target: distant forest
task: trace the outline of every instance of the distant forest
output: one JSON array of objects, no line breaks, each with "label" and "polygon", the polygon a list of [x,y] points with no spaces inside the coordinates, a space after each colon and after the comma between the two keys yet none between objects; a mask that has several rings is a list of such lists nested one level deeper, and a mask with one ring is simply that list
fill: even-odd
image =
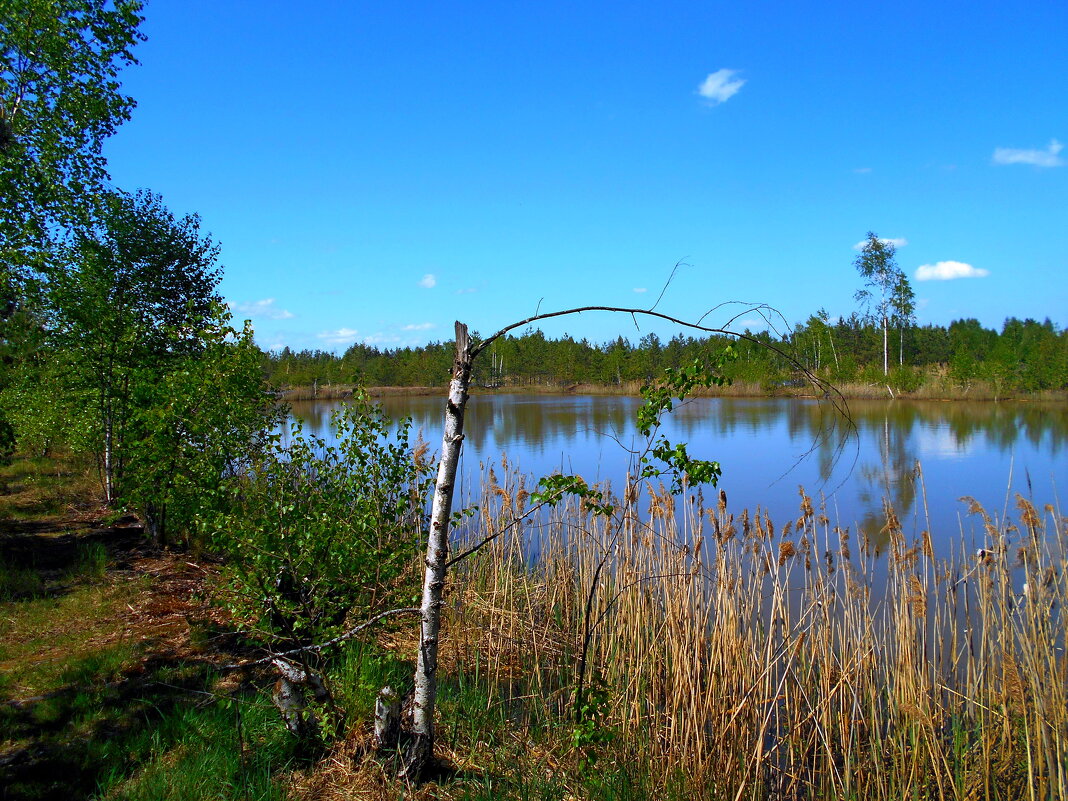
[{"label": "distant forest", "polygon": [[[784,335],[745,332],[753,341],[717,336],[698,338],[680,335],[665,342],[652,332],[634,342],[622,336],[602,345],[568,335],[552,340],[536,329],[499,340],[476,363],[475,383],[482,386],[531,386],[560,387],[583,383],[617,386],[649,380],[668,367],[677,367],[720,352],[731,343],[737,357],[723,369],[733,381],[757,383],[766,389],[796,382],[801,376],[796,366],[761,343],[773,345],[809,370],[832,382],[885,384],[906,393],[936,381],[947,391],[966,392],[978,384],[997,394],[1068,389],[1068,331],[1060,330],[1049,320],[1007,318],[1000,331],[983,327],[976,319],[955,320],[949,326],[925,325],[889,331],[890,375],[883,375],[883,333],[880,327],[856,314],[832,323],[822,311]],[[284,350],[263,354],[267,377],[275,386],[286,387],[360,383],[366,386],[440,386],[448,383],[454,347],[449,341],[387,350],[356,343],[341,355],[318,350]]]}]

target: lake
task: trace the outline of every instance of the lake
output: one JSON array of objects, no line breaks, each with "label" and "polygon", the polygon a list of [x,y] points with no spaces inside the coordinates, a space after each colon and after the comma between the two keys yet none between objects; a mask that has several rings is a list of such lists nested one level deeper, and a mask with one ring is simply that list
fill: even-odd
[{"label": "lake", "polygon": [[[828,403],[802,399],[703,398],[691,400],[666,416],[662,431],[672,443],[687,442],[691,457],[718,460],[724,471],[719,487],[727,493],[729,511],[764,509],[779,526],[799,515],[799,485],[815,498],[823,497],[831,523],[866,532],[876,544],[884,540],[883,499],[892,502],[908,536],[929,529],[940,556],[947,556],[963,534],[968,547],[989,545],[980,519],[969,514],[964,495],[977,499],[992,516],[1016,518],[1016,492],[1040,508],[1052,503],[1059,516],[1058,491],[1068,473],[1068,408],[1064,404],[883,401],[849,401],[849,419],[837,415]],[[499,463],[503,453],[513,466],[535,477],[558,471],[579,474],[591,482],[608,480],[619,488],[633,459],[628,450],[642,447],[634,422],[640,399],[608,396],[498,394],[473,396],[467,407],[461,493],[453,507],[476,502],[481,467]],[[434,450],[440,449],[445,390],[440,397],[385,396],[377,400],[392,418],[412,417],[414,435],[421,434]],[[291,403],[293,414],[313,433],[330,440],[330,411],[343,401],[307,401]]]}]

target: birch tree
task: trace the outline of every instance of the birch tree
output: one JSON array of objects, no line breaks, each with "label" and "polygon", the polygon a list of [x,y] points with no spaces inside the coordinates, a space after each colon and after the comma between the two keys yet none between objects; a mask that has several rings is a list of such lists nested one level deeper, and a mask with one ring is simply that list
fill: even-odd
[{"label": "birch tree", "polygon": [[875,304],[870,315],[882,328],[883,340],[883,363],[884,375],[888,375],[888,329],[892,307],[892,299],[895,286],[903,276],[896,264],[895,257],[896,250],[892,242],[881,240],[874,232],[868,232],[866,240],[859,254],[854,261],[854,265],[865,282],[865,287],[856,293],[856,300],[865,304],[870,308]]},{"label": "birch tree", "polygon": [[[462,449],[465,408],[469,395],[473,363],[480,353],[511,331],[542,320],[587,312],[604,312],[629,315],[632,319],[650,317],[701,332],[723,335],[761,345],[786,359],[813,383],[820,396],[829,397],[835,390],[802,366],[798,360],[772,344],[746,334],[686,321],[649,309],[599,306],[589,306],[536,315],[509,325],[478,343],[473,343],[465,323],[455,322],[455,354],[446,404],[441,456],[435,484],[420,610],[421,628],[415,675],[411,731],[404,751],[400,775],[409,780],[417,780],[432,757],[434,745],[434,717],[437,695],[437,675],[442,602],[448,567],[476,550],[478,546],[453,559],[449,560],[449,528],[458,466]],[[663,439],[658,445],[663,457],[678,459],[677,466],[693,474],[696,483],[713,480],[719,473],[718,463],[688,458],[684,445],[672,447]],[[589,489],[582,480],[571,476],[572,481],[556,484]],[[686,376],[686,371],[679,371],[685,382],[697,382],[695,378]],[[836,394],[831,403],[841,410],[840,396]],[[665,396],[663,409],[671,410],[671,398]]]},{"label": "birch tree", "polygon": [[[136,103],[122,91],[118,77],[124,67],[136,63],[131,50],[143,37],[138,30],[142,19],[140,0],[0,0],[0,254],[0,345],[5,357],[0,365],[0,389],[11,385],[22,362],[42,357],[35,351],[36,333],[41,327],[40,291],[42,275],[53,265],[54,245],[93,218],[100,193],[108,178],[102,149],[104,141],[127,119]],[[8,421],[0,418],[0,446],[9,444],[14,431]]]},{"label": "birch tree", "polygon": [[83,413],[97,433],[95,451],[99,457],[107,503],[112,503],[121,492],[123,475],[128,461],[126,432],[134,410],[134,393],[138,382],[155,381],[169,364],[203,348],[201,332],[223,300],[215,291],[222,274],[217,266],[218,246],[200,231],[200,220],[194,214],[178,219],[154,193],[142,191],[132,195],[119,192],[110,193],[104,205],[103,222],[77,235],[73,244],[62,250],[64,267],[48,285],[48,343],[56,356],[69,360],[69,391],[84,399]]},{"label": "birch tree", "polygon": [[124,67],[136,63],[131,48],[144,36],[137,31],[143,19],[139,0],[0,0],[0,198],[5,212],[0,217],[0,249],[3,264],[35,262],[40,250],[55,234],[88,222],[97,194],[108,177],[101,145],[129,117],[135,102],[122,92],[118,76]]},{"label": "birch tree", "polygon": [[905,330],[915,323],[915,295],[907,276],[899,270],[893,283],[890,300],[890,306],[894,323],[897,325],[899,333],[899,366],[903,364],[904,338]]}]

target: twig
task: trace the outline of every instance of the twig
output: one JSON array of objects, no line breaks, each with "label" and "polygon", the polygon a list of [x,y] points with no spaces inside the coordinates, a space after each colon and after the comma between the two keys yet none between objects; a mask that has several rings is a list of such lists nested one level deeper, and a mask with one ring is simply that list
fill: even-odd
[{"label": "twig", "polygon": [[386,617],[399,614],[421,614],[421,609],[417,607],[394,608],[378,614],[361,624],[324,643],[301,647],[278,653],[273,653],[261,659],[247,662],[226,665],[219,668],[223,670],[238,669],[270,663],[277,659],[294,655],[299,653],[318,652],[352,638],[358,633]]},{"label": "twig", "polygon": [[533,506],[506,526],[497,532],[488,536],[478,543],[458,555],[447,561],[445,567],[448,568],[473,554],[517,525],[534,512],[546,505],[545,500]]}]

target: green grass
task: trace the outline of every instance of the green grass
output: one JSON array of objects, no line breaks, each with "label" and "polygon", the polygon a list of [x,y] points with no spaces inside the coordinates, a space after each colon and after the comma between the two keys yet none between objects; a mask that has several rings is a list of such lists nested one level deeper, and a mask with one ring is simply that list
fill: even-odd
[{"label": "green grass", "polygon": [[150,727],[144,727],[135,735],[121,742],[113,741],[104,746],[100,757],[112,767],[102,775],[93,798],[129,801],[183,801],[187,799],[285,799],[285,788],[274,778],[294,764],[292,739],[279,723],[277,714],[264,696],[256,696],[226,703],[215,701],[202,704],[181,703],[157,718]]},{"label": "green grass", "polygon": [[36,521],[65,513],[72,508],[82,508],[91,504],[99,493],[99,482],[93,471],[84,459],[67,454],[57,456],[16,458],[10,464],[0,465],[0,518],[21,521]]},{"label": "green grass", "polygon": [[[6,757],[0,771],[0,797],[7,801],[62,798],[125,799],[283,799],[286,794],[280,778],[296,761],[291,740],[266,694],[249,685],[218,691],[220,678],[201,657],[211,650],[214,631],[193,622],[188,645],[177,650],[159,630],[151,610],[158,607],[151,577],[111,579],[109,553],[103,542],[80,540],[81,512],[95,506],[95,476],[75,458],[18,459],[0,467],[0,520],[7,520],[21,556],[0,562],[0,752]],[[49,550],[48,570],[37,569],[36,545],[63,548],[61,555]],[[97,526],[115,523],[106,517],[96,520]]]},{"label": "green grass", "polygon": [[37,598],[45,593],[45,585],[37,571],[0,561],[0,602],[23,598]]},{"label": "green grass", "polygon": [[388,685],[402,695],[411,687],[413,672],[411,664],[393,654],[370,643],[356,642],[347,645],[341,653],[337,654],[329,671],[329,675],[336,701],[346,717],[355,720],[373,720],[375,703],[379,689]]},{"label": "green grass", "polygon": [[[146,658],[143,642],[120,638],[105,643],[101,624],[131,596],[129,590],[89,585],[62,597],[3,604],[0,614],[7,623],[0,652],[0,695],[22,703],[0,707],[0,727],[5,752],[24,749],[33,759],[0,779],[5,786],[5,799],[69,798],[132,799],[283,799],[284,791],[273,777],[293,763],[292,742],[265,694],[246,690],[238,699],[211,694],[218,677],[200,662]],[[72,616],[80,609],[75,624],[51,633],[30,633],[43,624]]]},{"label": "green grass", "polygon": [[100,580],[105,577],[108,563],[108,555],[106,547],[101,542],[86,542],[78,545],[76,550],[75,561],[69,571],[69,575],[73,578],[83,578],[93,580]]},{"label": "green grass", "polygon": [[125,631],[124,615],[148,587],[148,580],[115,582],[99,581],[107,566],[106,551],[98,543],[84,548],[73,572],[80,580],[61,593],[0,602],[0,703],[0,733],[0,750],[17,758],[0,772],[4,801],[56,798],[139,799],[280,799],[286,796],[278,776],[295,762],[293,744],[266,695],[246,686],[237,696],[212,694],[220,679],[202,660],[168,655],[152,638]]}]

